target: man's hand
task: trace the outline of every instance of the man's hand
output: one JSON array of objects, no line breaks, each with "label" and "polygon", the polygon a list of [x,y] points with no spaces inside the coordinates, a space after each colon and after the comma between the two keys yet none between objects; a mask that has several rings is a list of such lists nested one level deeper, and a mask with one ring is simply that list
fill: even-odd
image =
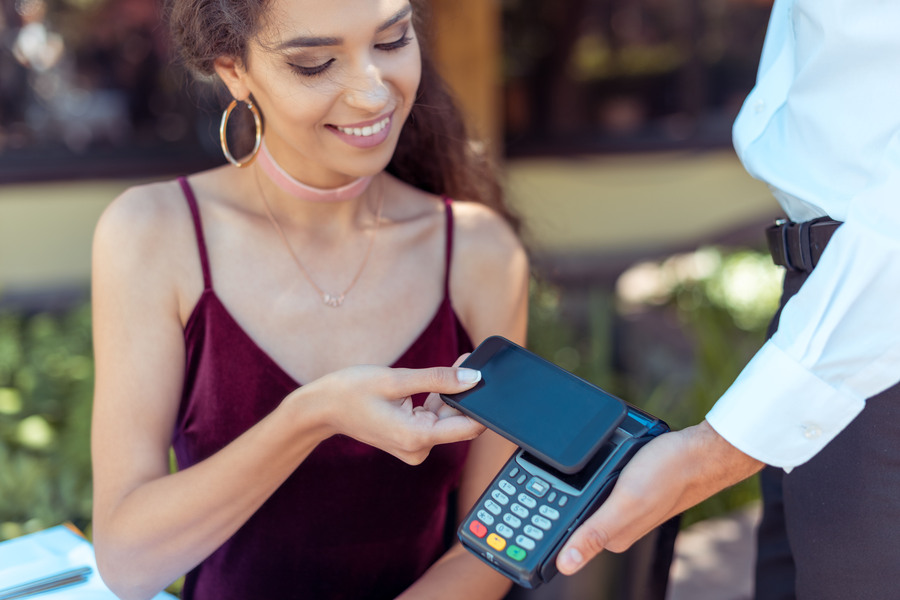
[{"label": "man's hand", "polygon": [[562,574],[571,575],[602,550],[621,552],[662,523],[721,490],[747,478],[760,470],[765,465],[741,452],[722,438],[705,420],[700,424],[680,431],[664,434],[651,441],[638,452],[623,470],[608,499],[572,536],[557,557],[557,566]]}]

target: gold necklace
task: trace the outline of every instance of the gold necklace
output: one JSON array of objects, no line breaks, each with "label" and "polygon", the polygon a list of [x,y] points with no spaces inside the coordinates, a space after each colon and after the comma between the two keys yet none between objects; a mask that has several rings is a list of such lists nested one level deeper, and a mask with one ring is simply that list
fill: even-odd
[{"label": "gold necklace", "polygon": [[324,304],[330,307],[337,308],[341,307],[346,296],[355,285],[361,276],[368,262],[380,224],[383,201],[383,189],[379,196],[379,202],[375,217],[375,227],[371,237],[365,254],[358,270],[348,286],[339,294],[328,293],[318,286],[297,256],[282,228],[275,217],[268,203],[257,174],[257,184],[268,219],[278,234],[301,273],[307,281],[317,292],[322,299]]}]

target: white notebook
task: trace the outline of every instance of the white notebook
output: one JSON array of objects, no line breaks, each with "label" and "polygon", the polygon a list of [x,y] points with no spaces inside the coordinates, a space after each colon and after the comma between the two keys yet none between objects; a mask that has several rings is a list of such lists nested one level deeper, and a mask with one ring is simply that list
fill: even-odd
[{"label": "white notebook", "polygon": [[[93,548],[87,540],[65,525],[61,525],[0,543],[0,598],[4,598],[4,590],[86,566],[91,569],[83,581],[49,591],[41,592],[38,598],[49,600],[118,600],[116,596],[106,587],[98,573]],[[160,593],[153,600],[166,600],[176,598],[168,593]]]}]

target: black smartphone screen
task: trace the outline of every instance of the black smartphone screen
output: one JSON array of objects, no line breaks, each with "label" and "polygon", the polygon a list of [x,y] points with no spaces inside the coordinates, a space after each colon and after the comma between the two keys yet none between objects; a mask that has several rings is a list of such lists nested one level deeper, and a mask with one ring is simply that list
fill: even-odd
[{"label": "black smartphone screen", "polygon": [[553,467],[565,473],[574,473],[580,470],[628,413],[624,402],[593,385],[504,338],[495,336],[485,340],[461,365],[481,370],[482,379],[474,388],[460,394],[444,396],[445,401],[506,437]]}]

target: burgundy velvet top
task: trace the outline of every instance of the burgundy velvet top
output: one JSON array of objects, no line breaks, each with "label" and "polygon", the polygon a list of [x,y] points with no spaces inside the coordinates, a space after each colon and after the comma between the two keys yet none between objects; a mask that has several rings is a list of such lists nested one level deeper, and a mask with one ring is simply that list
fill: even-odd
[{"label": "burgundy velvet top", "polygon": [[[436,446],[420,466],[410,466],[382,451],[339,434],[321,443],[283,484],[231,538],[186,577],[183,596],[187,600],[379,599],[393,598],[415,581],[449,546],[448,525],[455,517],[454,497],[468,450],[468,442]],[[195,225],[204,281],[203,292],[185,328],[186,378],[172,442],[180,469],[188,467],[214,454],[272,411],[286,395],[300,386],[246,334],[218,298],[213,287],[198,206],[187,180],[180,179]],[[446,254],[444,296],[432,320],[393,366],[417,368],[452,364],[459,355],[473,348],[450,303],[448,286],[453,228],[451,201],[446,199]],[[413,399],[418,406],[424,401],[425,395]]]}]

